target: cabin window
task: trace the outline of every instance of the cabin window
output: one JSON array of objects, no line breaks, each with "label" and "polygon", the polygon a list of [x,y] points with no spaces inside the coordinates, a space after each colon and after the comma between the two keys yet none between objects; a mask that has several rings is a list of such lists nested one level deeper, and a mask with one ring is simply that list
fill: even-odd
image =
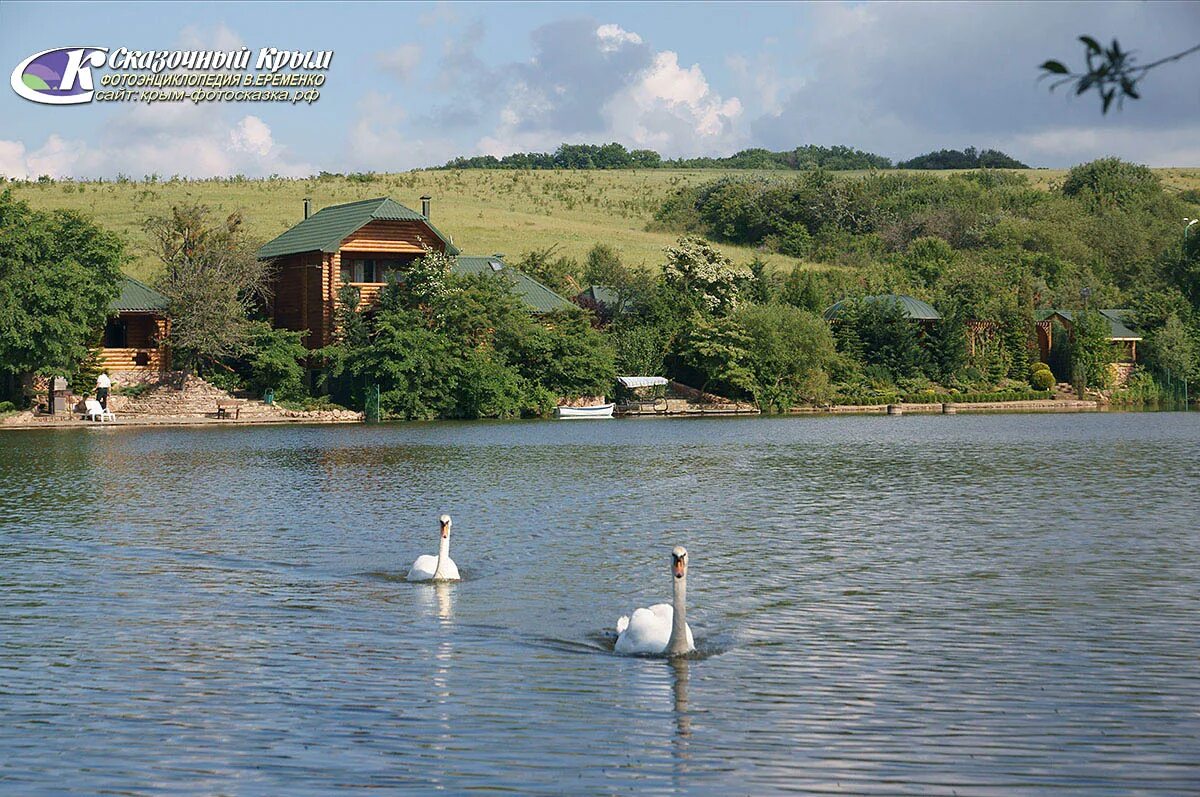
[{"label": "cabin window", "polygon": [[372,259],[358,259],[354,260],[343,260],[341,267],[341,278],[343,283],[372,283],[378,281],[376,271],[376,261]]}]

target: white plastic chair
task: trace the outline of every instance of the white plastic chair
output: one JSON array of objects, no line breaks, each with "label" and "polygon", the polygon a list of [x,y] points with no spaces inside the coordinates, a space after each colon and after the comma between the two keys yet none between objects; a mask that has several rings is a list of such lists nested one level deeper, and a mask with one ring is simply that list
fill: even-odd
[{"label": "white plastic chair", "polygon": [[115,416],[112,411],[105,408],[95,399],[89,398],[85,400],[85,414],[89,420],[95,420],[98,418],[100,422],[104,422],[105,418],[115,421]]}]

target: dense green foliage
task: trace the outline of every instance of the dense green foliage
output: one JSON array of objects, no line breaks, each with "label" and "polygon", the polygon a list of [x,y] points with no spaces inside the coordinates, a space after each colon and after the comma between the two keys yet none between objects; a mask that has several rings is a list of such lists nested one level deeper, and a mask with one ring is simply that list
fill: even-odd
[{"label": "dense green foliage", "polygon": [[594,170],[664,168],[699,169],[727,168],[738,169],[808,170],[818,168],[837,170],[887,169],[893,166],[888,158],[842,146],[825,147],[813,145],[798,147],[789,151],[774,152],[759,148],[742,150],[732,156],[664,159],[656,152],[644,149],[630,151],[617,142],[601,145],[563,143],[554,153],[515,153],[498,158],[491,155],[454,158],[441,169],[534,169]]},{"label": "dense green foliage", "polygon": [[303,399],[307,394],[304,383],[304,368],[301,363],[308,356],[308,349],[302,344],[307,333],[274,328],[264,320],[250,323],[242,353],[235,361],[234,367],[237,372],[244,376],[246,385],[256,394],[264,395],[271,390],[277,400],[286,401]]},{"label": "dense green foliage", "polygon": [[[378,306],[359,311],[357,292],[349,287],[340,298],[339,340],[321,352],[327,358],[334,395],[351,406],[362,407],[369,392],[378,386],[382,416],[403,419],[505,417],[548,413],[559,397],[605,394],[615,378],[613,351],[581,310],[554,313],[535,319],[514,294],[511,283],[503,273],[456,277],[427,265],[409,270],[403,282],[394,280],[382,291]],[[422,275],[439,283],[436,291],[423,288],[414,281]]]},{"label": "dense green foliage", "polygon": [[34,211],[7,192],[0,193],[0,392],[16,397],[19,377],[31,373],[58,374],[74,378],[89,361],[89,347],[98,344],[110,303],[117,295],[121,278],[120,265],[124,256],[121,240],[70,211],[47,213]]},{"label": "dense green foliage", "polygon": [[1070,336],[1071,380],[1081,392],[1084,387],[1102,389],[1109,386],[1111,379],[1112,345],[1108,339],[1110,328],[1103,316],[1093,310],[1086,309],[1076,313]]},{"label": "dense green foliage", "polygon": [[938,150],[895,164],[887,157],[839,145],[827,147],[816,145],[799,146],[791,150],[773,151],[762,148],[748,148],[729,156],[665,159],[658,153],[649,149],[629,150],[616,142],[607,144],[561,144],[554,153],[539,152],[515,153],[499,157],[488,155],[453,158],[442,169],[594,170],[675,168],[682,169],[718,169],[807,171],[817,169],[836,171],[884,169],[963,169],[986,168],[1027,169],[1026,165],[1002,152],[992,149]]},{"label": "dense green foliage", "polygon": [[989,149],[978,151],[973,147],[969,147],[964,150],[943,149],[923,154],[897,164],[897,168],[918,170],[931,169],[971,169],[982,168],[1027,169],[1031,167],[1000,151]]},{"label": "dense green foliage", "polygon": [[[1035,321],[1048,309],[1080,310],[1087,288],[1092,307],[1129,307],[1148,344],[1141,350],[1150,368],[1199,378],[1196,352],[1200,344],[1200,233],[1184,239],[1182,219],[1200,213],[1195,198],[1165,191],[1151,169],[1105,158],[1073,168],[1057,191],[1035,191],[1023,175],[985,170],[939,178],[908,174],[877,174],[835,179],[821,171],[780,179],[729,177],[681,190],[664,202],[655,219],[658,226],[788,254],[827,265],[823,270],[804,265],[773,277],[777,301],[817,311],[845,297],[899,292],[927,300],[943,311],[944,321],[922,330],[870,314],[836,331],[839,350],[861,366],[857,379],[880,381],[925,378],[945,384],[1028,381],[1028,364],[1036,358]],[[1073,361],[1087,386],[1104,386],[1114,353],[1108,343],[1080,342],[1061,328],[1055,331],[1050,359],[1056,374],[1076,382]],[[772,290],[755,289],[759,303]],[[970,340],[969,353],[958,343]]]}]

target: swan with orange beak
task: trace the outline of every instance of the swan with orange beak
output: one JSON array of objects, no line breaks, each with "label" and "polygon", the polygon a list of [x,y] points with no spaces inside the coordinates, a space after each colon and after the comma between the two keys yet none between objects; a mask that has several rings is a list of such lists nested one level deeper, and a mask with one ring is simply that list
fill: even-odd
[{"label": "swan with orange beak", "polygon": [[406,577],[407,581],[455,581],[460,580],[458,568],[449,555],[449,544],[452,521],[450,515],[444,514],[440,517],[440,530],[439,551],[437,556],[427,555],[419,556],[412,565]]},{"label": "swan with orange beak", "polygon": [[664,655],[672,657],[686,654],[695,650],[693,635],[686,621],[686,590],[688,566],[688,553],[685,547],[677,546],[671,552],[671,570],[673,589],[673,604],[660,603],[647,608],[639,608],[630,616],[622,616],[617,623],[618,636],[615,647],[615,652],[633,655]]}]

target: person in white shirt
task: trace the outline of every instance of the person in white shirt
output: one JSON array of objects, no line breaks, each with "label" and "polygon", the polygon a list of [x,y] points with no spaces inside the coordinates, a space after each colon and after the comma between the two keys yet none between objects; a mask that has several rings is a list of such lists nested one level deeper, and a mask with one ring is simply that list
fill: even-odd
[{"label": "person in white shirt", "polygon": [[101,372],[97,378],[96,382],[97,398],[101,406],[107,409],[107,402],[109,393],[111,386],[111,381],[106,372]]}]

